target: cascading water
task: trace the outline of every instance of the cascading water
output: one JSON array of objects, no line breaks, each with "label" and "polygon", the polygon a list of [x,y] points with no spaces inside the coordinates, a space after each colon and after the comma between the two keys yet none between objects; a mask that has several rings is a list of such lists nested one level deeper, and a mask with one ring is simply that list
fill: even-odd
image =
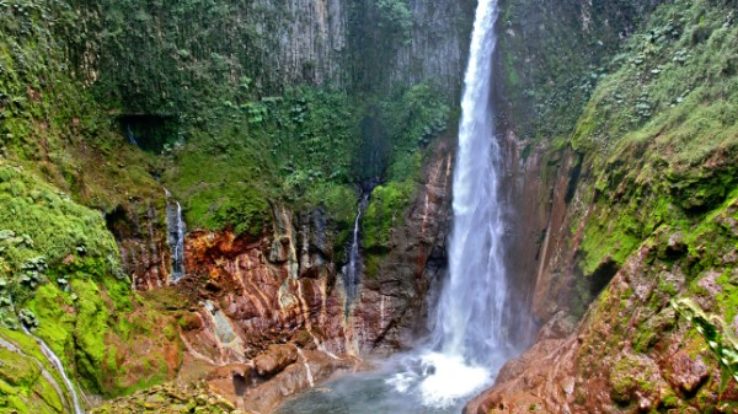
[{"label": "cascading water", "polygon": [[453,206],[454,220],[449,251],[449,278],[442,290],[435,316],[431,320],[432,336],[427,344],[413,353],[393,358],[377,372],[347,377],[325,385],[333,392],[311,393],[286,405],[281,412],[329,413],[379,413],[434,414],[458,413],[468,398],[491,383],[504,362],[521,349],[509,339],[506,312],[510,304],[503,244],[504,223],[499,179],[501,167],[500,150],[495,133],[493,108],[491,103],[493,54],[496,46],[495,25],[498,13],[497,0],[478,0],[462,105],[462,115],[453,184]]},{"label": "cascading water", "polygon": [[67,375],[62,363],[58,357],[48,346],[43,340],[33,334],[23,325],[23,331],[37,342],[42,352],[47,359],[54,367],[61,377],[72,399],[71,403],[75,414],[84,414],[84,411],[80,405],[79,398],[71,381]]},{"label": "cascading water", "polygon": [[504,232],[501,199],[499,192],[500,150],[495,134],[494,115],[491,103],[492,59],[496,44],[495,24],[497,17],[497,0],[480,0],[477,8],[462,106],[462,114],[453,183],[453,207],[454,219],[449,251],[450,276],[441,293],[433,331],[433,351],[422,356],[423,365],[430,374],[423,379],[420,388],[424,401],[430,405],[443,406],[451,404],[490,383],[494,375],[515,350],[509,342],[503,317],[508,300],[507,277],[503,259],[502,239]]},{"label": "cascading water", "polygon": [[130,144],[135,146],[139,146],[139,145],[131,127],[129,123],[126,128],[126,136]]},{"label": "cascading water", "polygon": [[369,192],[365,192],[361,198],[357,210],[357,215],[355,219],[352,237],[352,241],[349,252],[349,260],[344,270],[344,283],[347,297],[345,313],[348,313],[350,302],[356,297],[361,269],[360,240],[360,231],[361,219],[369,201]]},{"label": "cascading water", "polygon": [[184,243],[186,228],[182,215],[182,209],[180,203],[171,199],[171,193],[165,189],[167,200],[166,214],[167,218],[168,236],[168,241],[172,254],[171,264],[172,266],[171,281],[174,283],[178,282],[185,274],[184,259]]}]

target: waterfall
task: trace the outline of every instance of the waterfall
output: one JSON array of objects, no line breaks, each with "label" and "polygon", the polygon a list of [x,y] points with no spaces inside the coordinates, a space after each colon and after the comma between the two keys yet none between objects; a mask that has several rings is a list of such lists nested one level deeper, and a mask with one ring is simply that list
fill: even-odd
[{"label": "waterfall", "polygon": [[23,325],[23,331],[37,342],[43,354],[59,373],[72,399],[74,414],[84,414],[84,412],[80,405],[79,398],[73,385],[66,373],[62,363],[58,357],[48,346],[43,340],[33,334]]},{"label": "waterfall", "polygon": [[503,261],[502,239],[504,231],[499,190],[500,152],[494,129],[494,113],[490,103],[492,71],[492,58],[496,42],[494,27],[497,15],[497,0],[480,0],[472,41],[470,61],[465,81],[465,91],[462,103],[462,117],[459,135],[459,146],[455,166],[453,186],[453,227],[449,251],[450,278],[442,293],[438,309],[435,332],[444,354],[461,356],[473,363],[495,364],[505,360],[506,350],[509,346],[504,330],[503,315],[507,300],[506,270]]},{"label": "waterfall", "polygon": [[139,145],[130,125],[131,124],[127,124],[126,133],[127,138],[130,144],[135,146],[139,146]]},{"label": "waterfall", "polygon": [[514,350],[507,338],[503,316],[508,302],[507,276],[503,258],[502,238],[504,231],[499,179],[500,171],[500,149],[495,135],[494,114],[491,102],[492,64],[496,43],[495,25],[498,13],[497,0],[478,0],[462,103],[462,116],[459,132],[459,144],[453,180],[453,226],[449,249],[449,278],[443,288],[436,310],[435,318],[431,318],[432,331],[431,346],[420,357],[420,370],[400,374],[391,380],[400,387],[408,388],[407,384],[412,380],[421,382],[417,389],[425,405],[440,408],[453,406],[491,383],[504,362],[513,355]]},{"label": "waterfall", "polygon": [[171,282],[176,283],[185,275],[184,259],[184,242],[186,229],[184,221],[182,217],[182,209],[180,203],[175,200],[171,201],[171,193],[165,189],[165,193],[167,198],[167,205],[166,210],[168,233],[168,243],[172,253],[171,266],[172,264]]},{"label": "waterfall", "polygon": [[362,196],[357,208],[357,215],[355,219],[352,237],[352,242],[349,251],[349,260],[344,270],[344,283],[347,297],[345,310],[348,314],[350,302],[356,297],[357,293],[361,269],[360,240],[360,231],[361,219],[369,201],[370,192],[366,191]]}]

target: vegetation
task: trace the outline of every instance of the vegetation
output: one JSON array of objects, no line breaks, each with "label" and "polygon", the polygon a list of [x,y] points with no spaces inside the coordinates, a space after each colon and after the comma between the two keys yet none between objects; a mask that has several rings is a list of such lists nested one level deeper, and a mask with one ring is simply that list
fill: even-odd
[{"label": "vegetation", "polygon": [[[0,335],[21,350],[12,360],[37,366],[33,359],[44,361],[34,343],[7,328],[18,330],[21,323],[46,342],[87,390],[106,395],[117,395],[169,377],[169,368],[162,354],[167,346],[178,347],[177,338],[161,328],[174,323],[172,317],[154,311],[151,305],[135,296],[130,290],[130,282],[120,267],[116,243],[99,213],[75,203],[67,196],[21,168],[3,162],[0,166],[0,201],[5,208],[0,213],[0,321]],[[20,412],[42,412],[49,407],[38,408],[31,391],[39,387],[48,387],[33,369],[23,374],[32,376],[24,380],[5,377],[12,374],[13,365],[1,365],[0,372],[7,395],[16,397],[0,400],[0,407],[16,409]],[[136,354],[135,371],[129,372],[133,363],[128,355],[136,353],[135,343],[156,343],[155,351],[145,356]],[[52,391],[47,402],[53,406],[57,405]],[[47,371],[55,373],[54,367],[46,367]]]},{"label": "vegetation", "polygon": [[530,144],[568,138],[588,100],[600,81],[617,67],[608,67],[606,60],[622,46],[622,39],[634,32],[643,16],[647,16],[653,5],[648,2],[625,0],[591,2],[587,3],[567,2],[555,4],[542,0],[510,1],[502,1],[499,22],[501,34],[496,70],[504,77],[497,95],[507,118],[502,120],[516,129],[521,137],[530,138]]},{"label": "vegetation", "polygon": [[[347,244],[361,190],[374,186],[360,229],[368,274],[377,269],[417,190],[427,147],[457,118],[442,91],[431,82],[392,86],[386,60],[407,42],[416,28],[408,0],[367,0],[352,2],[348,38],[353,53],[342,57],[356,66],[316,80],[318,62],[300,62],[287,69],[276,64],[283,19],[296,13],[283,3],[261,8],[251,2],[105,0],[101,1],[0,0],[0,345],[0,409],[31,413],[62,412],[66,404],[41,369],[60,379],[31,338],[20,332],[21,324],[49,344],[82,389],[107,397],[126,394],[172,379],[183,358],[176,319],[189,300],[165,289],[148,296],[133,292],[105,217],[120,209],[131,215],[124,220],[162,216],[164,184],[182,204],[189,229],[224,230],[255,238],[269,232],[274,205],[285,205],[298,212],[319,208],[327,213],[336,249]],[[547,141],[556,152],[565,147],[581,157],[582,181],[573,187],[571,231],[578,251],[580,305],[602,292],[594,310],[606,339],[583,338],[591,365],[608,364],[614,400],[626,407],[637,392],[652,396],[658,371],[645,356],[668,334],[681,335],[689,351],[736,378],[736,349],[730,327],[738,316],[738,288],[735,252],[738,247],[738,35],[734,1],[678,0],[657,5],[629,0],[560,3],[530,0],[502,2],[498,72],[504,77],[497,94],[507,123],[531,146]],[[610,292],[602,288],[641,251],[647,257],[639,276],[653,281],[650,297],[629,287]],[[685,396],[666,385],[661,408],[682,408]],[[629,341],[633,352],[608,361],[606,353]],[[675,296],[674,308],[691,323],[681,326],[666,305]],[[163,219],[150,218],[152,231],[163,232]]]},{"label": "vegetation", "polygon": [[738,93],[738,83],[730,66],[738,43],[738,31],[721,7],[709,6],[709,2],[692,2],[688,5],[679,2],[658,9],[649,22],[650,31],[633,36],[625,49],[611,64],[620,68],[601,82],[578,123],[573,139],[573,148],[589,155],[596,172],[594,200],[598,209],[589,222],[583,248],[586,253],[584,272],[589,275],[604,259],[610,258],[621,264],[634,249],[660,226],[666,224],[690,233],[690,228],[708,216],[709,211],[723,202],[736,185],[735,157],[738,152],[738,107],[734,104]]},{"label": "vegetation", "polygon": [[[554,109],[541,119],[557,120],[552,128],[566,127],[556,132],[524,121],[521,128],[533,138],[562,135],[581,159],[581,173],[573,180],[568,197],[569,245],[578,250],[574,260],[581,274],[574,277],[578,297],[572,299],[570,311],[585,317],[579,336],[582,345],[576,356],[577,375],[584,379],[609,374],[610,398],[619,409],[628,410],[647,400],[654,410],[686,409],[690,407],[707,412],[715,407],[728,411],[735,408],[728,385],[735,377],[734,328],[738,301],[736,277],[738,178],[735,161],[738,151],[738,73],[733,69],[738,40],[732,2],[678,0],[657,5],[622,44],[613,38],[602,47],[613,51],[610,61],[599,61],[592,71],[590,91],[578,97],[564,97],[564,102],[586,101],[580,112],[575,104],[563,123]],[[685,361],[709,373],[692,383],[680,383],[665,349],[678,349]],[[508,91],[539,84],[533,71],[505,81]],[[557,82],[550,82],[541,98],[534,92],[530,103],[557,96]],[[556,29],[577,36],[574,25]],[[514,114],[526,106],[516,107],[521,101],[514,99],[510,107]],[[557,58],[536,56],[539,61],[550,63]],[[581,304],[595,300],[588,313]],[[639,20],[627,17],[626,26]],[[560,152],[560,138],[553,145]]]}]

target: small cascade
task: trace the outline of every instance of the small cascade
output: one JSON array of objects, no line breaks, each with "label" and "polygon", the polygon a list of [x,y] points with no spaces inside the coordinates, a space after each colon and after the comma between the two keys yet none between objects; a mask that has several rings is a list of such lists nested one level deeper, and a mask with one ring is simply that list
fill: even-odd
[{"label": "small cascade", "polygon": [[313,388],[315,385],[314,378],[312,374],[311,368],[308,361],[301,348],[297,347],[297,351],[300,358],[303,362],[306,372],[306,378],[310,387]]},{"label": "small cascade", "polygon": [[71,402],[73,406],[74,414],[84,414],[84,411],[81,407],[77,393],[71,381],[67,375],[61,361],[58,357],[48,346],[42,339],[34,335],[23,325],[23,331],[29,336],[35,340],[39,346],[47,360],[51,363],[61,376],[72,400]]},{"label": "small cascade", "polygon": [[368,205],[371,191],[365,191],[358,205],[356,219],[355,219],[351,246],[349,252],[349,260],[343,271],[344,283],[347,297],[345,310],[348,315],[350,304],[357,295],[362,263],[360,248],[360,228],[362,216]]},{"label": "small cascade", "polygon": [[126,127],[126,136],[130,144],[135,146],[139,146],[138,142],[134,134],[130,125],[129,123]]},{"label": "small cascade", "polygon": [[177,200],[172,200],[171,193],[165,189],[167,200],[166,214],[167,218],[168,236],[168,243],[172,253],[171,266],[172,264],[171,282],[176,283],[184,276],[185,272],[184,258],[185,252],[184,243],[186,228],[182,215],[182,209],[180,204]]}]

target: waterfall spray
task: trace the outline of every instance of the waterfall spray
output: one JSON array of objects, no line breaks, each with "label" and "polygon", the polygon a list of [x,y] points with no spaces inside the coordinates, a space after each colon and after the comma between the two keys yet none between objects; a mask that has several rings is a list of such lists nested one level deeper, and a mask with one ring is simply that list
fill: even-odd
[{"label": "waterfall spray", "polygon": [[[497,371],[514,351],[507,338],[503,316],[508,301],[507,274],[503,259],[502,239],[504,231],[499,190],[500,150],[495,136],[494,113],[491,103],[492,60],[496,45],[495,24],[498,13],[497,0],[480,0],[476,12],[463,98],[458,151],[456,158],[453,185],[453,227],[449,250],[449,277],[442,291],[435,317],[431,322],[433,332],[430,350],[422,355],[419,391],[424,404],[434,407],[448,407],[491,383]],[[407,384],[408,374],[401,374],[395,380],[397,384]]]}]

